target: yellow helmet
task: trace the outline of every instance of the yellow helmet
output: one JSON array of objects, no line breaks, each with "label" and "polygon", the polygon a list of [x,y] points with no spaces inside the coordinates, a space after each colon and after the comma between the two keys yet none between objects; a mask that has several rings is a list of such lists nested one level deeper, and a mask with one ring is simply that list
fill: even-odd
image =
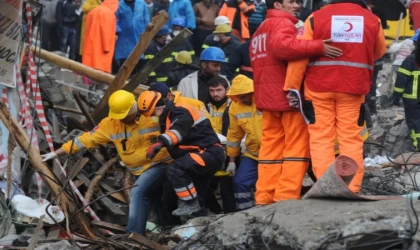
[{"label": "yellow helmet", "polygon": [[123,90],[118,90],[111,95],[108,101],[109,106],[110,110],[109,112],[109,116],[114,119],[120,120],[125,118],[135,103],[135,96],[131,93],[127,91]]},{"label": "yellow helmet", "polygon": [[217,24],[215,31],[212,32],[216,34],[221,33],[231,33],[232,31],[232,29],[230,25],[228,24],[219,24],[218,26]]},{"label": "yellow helmet", "polygon": [[190,64],[192,63],[192,59],[191,54],[187,51],[181,51],[176,55],[175,59],[178,63],[183,64]]},{"label": "yellow helmet", "polygon": [[139,97],[137,102],[137,106],[139,110],[144,116],[149,117],[153,114],[155,108],[157,103],[161,98],[162,97],[161,93],[153,91],[144,91]]}]

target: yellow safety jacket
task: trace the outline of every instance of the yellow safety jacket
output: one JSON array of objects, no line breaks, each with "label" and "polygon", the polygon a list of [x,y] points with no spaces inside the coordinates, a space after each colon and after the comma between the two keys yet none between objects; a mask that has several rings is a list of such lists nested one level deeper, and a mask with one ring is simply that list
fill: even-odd
[{"label": "yellow safety jacket", "polygon": [[233,101],[229,108],[229,118],[230,122],[227,137],[227,141],[226,145],[227,149],[227,156],[232,157],[240,156],[241,150],[241,141],[246,136],[245,142],[246,150],[243,155],[257,161],[261,143],[262,131],[262,113],[256,109],[256,106],[254,98],[250,106],[242,104],[238,101],[237,96],[240,95],[254,92],[253,84],[252,80],[243,75],[238,75],[233,81],[232,85],[227,94],[228,97]]},{"label": "yellow safety jacket", "polygon": [[213,128],[215,132],[219,134],[223,134],[223,116],[225,112],[229,105],[230,105],[231,101],[229,98],[223,105],[218,108],[214,105],[210,103],[207,104],[209,114],[209,118]]},{"label": "yellow safety jacket", "polygon": [[174,98],[173,102],[180,105],[185,104],[189,106],[191,106],[195,108],[199,111],[201,112],[201,114],[207,116],[205,117],[209,117],[209,114],[206,108],[204,103],[199,100],[187,97],[182,96],[182,93],[178,91],[172,91],[173,96],[174,94]]},{"label": "yellow safety jacket", "polygon": [[[99,145],[103,145],[112,142],[115,146],[120,158],[133,175],[139,175],[152,166],[160,163],[173,161],[165,147],[152,160],[146,159],[146,152],[149,147],[150,146],[157,141],[157,138],[160,134],[160,126],[151,119],[141,115],[140,119],[131,125],[125,125],[119,120],[115,120],[108,117],[102,120],[99,125],[89,132],[86,132],[80,136],[74,139],[74,142],[70,141],[66,142],[62,147],[67,154],[76,152],[84,148],[91,149],[95,148]],[[73,143],[73,147],[71,151],[71,147]]]}]

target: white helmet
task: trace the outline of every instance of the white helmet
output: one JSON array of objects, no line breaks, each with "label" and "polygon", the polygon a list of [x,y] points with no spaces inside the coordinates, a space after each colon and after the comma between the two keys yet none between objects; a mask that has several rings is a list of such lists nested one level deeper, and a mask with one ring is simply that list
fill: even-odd
[{"label": "white helmet", "polygon": [[222,24],[230,24],[230,23],[229,19],[225,16],[219,16],[215,18],[214,23],[215,26]]}]

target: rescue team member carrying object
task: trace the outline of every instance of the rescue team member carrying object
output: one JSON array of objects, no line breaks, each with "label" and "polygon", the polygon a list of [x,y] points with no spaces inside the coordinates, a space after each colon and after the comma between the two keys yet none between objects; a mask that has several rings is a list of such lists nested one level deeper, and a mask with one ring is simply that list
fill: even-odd
[{"label": "rescue team member carrying object", "polygon": [[300,198],[301,185],[309,163],[308,131],[307,126],[300,113],[290,107],[286,96],[287,92],[282,90],[285,83],[287,61],[291,60],[325,55],[329,57],[341,56],[341,50],[326,44],[324,40],[308,41],[296,40],[297,30],[295,26],[298,20],[295,16],[298,6],[294,0],[267,0],[266,4],[268,9],[267,18],[256,31],[251,41],[250,51],[251,63],[254,75],[255,98],[257,109],[262,111],[262,131],[261,148],[259,154],[258,179],[256,186],[256,204],[269,204],[281,200]]},{"label": "rescue team member carrying object", "polygon": [[305,98],[304,107],[311,121],[308,127],[310,138],[310,148],[313,168],[315,175],[318,179],[323,175],[335,159],[334,146],[334,138],[338,137],[340,155],[348,156],[358,163],[359,169],[349,185],[350,191],[359,192],[364,173],[363,156],[363,141],[361,135],[362,127],[364,123],[363,106],[365,95],[369,92],[374,66],[374,61],[384,55],[386,48],[383,32],[379,19],[368,10],[364,0],[333,0],[330,4],[315,12],[307,19],[304,25],[303,39],[310,40],[328,39],[332,35],[332,45],[336,46],[343,51],[343,55],[339,58],[334,59],[323,56],[311,60],[307,59],[295,62],[289,62],[289,66],[284,90],[300,88],[304,76]]},{"label": "rescue team member carrying object", "polygon": [[401,98],[403,99],[406,122],[410,130],[411,137],[415,151],[419,152],[420,128],[420,105],[418,102],[419,81],[420,69],[416,61],[416,56],[418,57],[419,52],[418,43],[416,43],[416,47],[413,54],[410,55],[404,60],[397,73],[397,78],[395,84],[393,96],[394,100],[394,105],[398,106]]},{"label": "rescue team member carrying object", "polygon": [[233,79],[233,84],[226,95],[233,101],[229,109],[229,117],[230,123],[227,136],[227,155],[229,158],[229,163],[226,171],[235,173],[236,166],[235,161],[235,157],[240,156],[241,152],[241,141],[246,136],[245,144],[246,150],[241,158],[240,165],[233,181],[235,194],[236,206],[237,210],[242,210],[250,208],[254,206],[254,196],[252,190],[255,186],[258,176],[258,155],[261,144],[262,122],[261,112],[257,110],[254,98],[254,90],[253,81],[244,75],[239,75]]},{"label": "rescue team member carrying object", "polygon": [[[108,102],[110,109],[109,116],[101,121],[98,126],[91,131],[85,133],[71,141],[64,143],[61,148],[54,152],[49,153],[42,156],[44,162],[65,154],[74,153],[85,148],[90,149],[112,142],[115,146],[123,165],[135,176],[137,186],[132,189],[130,199],[128,224],[126,230],[131,233],[135,233],[145,235],[149,207],[152,200],[158,202],[160,202],[154,191],[158,191],[166,180],[165,170],[166,164],[172,160],[166,149],[161,151],[153,160],[147,159],[144,153],[150,145],[152,145],[160,133],[160,126],[148,117],[142,116],[139,118],[135,97],[132,93],[122,90],[118,90],[111,95]],[[158,210],[163,206],[156,206]]]},{"label": "rescue team member carrying object", "polygon": [[152,116],[159,117],[159,124],[161,124],[161,131],[165,132],[158,137],[158,141],[147,149],[147,157],[152,160],[163,148],[167,148],[174,160],[166,169],[167,178],[172,185],[179,199],[179,204],[178,208],[171,213],[175,216],[185,216],[190,215],[201,210],[198,200],[198,193],[202,198],[205,194],[212,177],[224,162],[225,156],[224,150],[220,144],[220,140],[212,128],[209,119],[201,114],[197,109],[185,104],[175,104],[171,102],[166,103],[159,92],[149,91],[145,91],[140,96],[138,100],[138,108],[143,116],[150,117]]}]

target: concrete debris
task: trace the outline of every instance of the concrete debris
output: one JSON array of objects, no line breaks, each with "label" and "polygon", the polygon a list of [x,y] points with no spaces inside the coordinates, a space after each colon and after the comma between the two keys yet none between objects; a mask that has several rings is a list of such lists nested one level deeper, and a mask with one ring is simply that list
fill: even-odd
[{"label": "concrete debris", "polygon": [[63,241],[65,240],[53,243],[45,244],[39,247],[35,248],[35,250],[79,250],[80,248],[76,246],[71,245],[68,241]]}]

